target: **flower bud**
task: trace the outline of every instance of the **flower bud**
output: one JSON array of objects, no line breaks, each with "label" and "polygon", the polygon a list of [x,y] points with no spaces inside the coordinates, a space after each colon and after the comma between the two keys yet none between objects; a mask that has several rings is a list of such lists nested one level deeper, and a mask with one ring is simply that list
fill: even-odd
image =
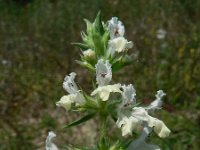
[{"label": "flower bud", "polygon": [[85,51],[83,51],[83,56],[87,59],[94,59],[95,57],[95,52],[93,50],[89,49]]}]

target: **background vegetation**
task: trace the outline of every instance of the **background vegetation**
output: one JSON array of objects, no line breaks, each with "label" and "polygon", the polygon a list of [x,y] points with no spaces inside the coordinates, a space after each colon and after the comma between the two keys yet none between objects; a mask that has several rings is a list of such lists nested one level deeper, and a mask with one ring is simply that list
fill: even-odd
[{"label": "background vegetation", "polygon": [[[133,83],[137,91],[137,100],[146,104],[154,99],[154,95],[158,89],[163,89],[167,94],[162,112],[159,117],[164,120],[172,131],[171,137],[163,140],[153,138],[154,143],[158,144],[165,150],[200,150],[200,144],[200,47],[200,0],[141,0],[139,1],[129,0],[24,0],[0,0],[0,149],[13,150],[44,149],[44,143],[48,130],[54,130],[58,135],[56,142],[59,145],[69,144],[82,145],[92,145],[95,141],[98,128],[95,124],[96,121],[91,121],[74,129],[63,130],[62,126],[80,115],[71,112],[67,113],[62,109],[56,108],[55,103],[65,92],[62,88],[62,82],[65,75],[73,71],[78,72],[77,82],[86,90],[90,91],[91,87],[90,80],[94,78],[88,72],[77,65],[74,60],[79,59],[80,51],[70,44],[72,42],[81,41],[80,31],[86,29],[82,18],[87,18],[93,20],[98,11],[102,10],[103,20],[108,20],[113,16],[117,16],[124,22],[126,29],[126,37],[130,40],[134,41],[135,47],[129,52],[133,54],[134,63],[130,66],[119,72],[114,78],[116,82],[127,83]],[[166,32],[166,37],[163,39],[157,39],[157,31],[163,28]],[[112,129],[109,133],[112,139],[120,138],[120,130],[117,135]]]}]

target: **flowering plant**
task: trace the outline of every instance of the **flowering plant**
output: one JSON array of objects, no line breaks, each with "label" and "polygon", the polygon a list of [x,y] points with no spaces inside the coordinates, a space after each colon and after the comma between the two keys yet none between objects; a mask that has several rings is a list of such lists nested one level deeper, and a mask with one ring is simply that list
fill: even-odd
[{"label": "flowering plant", "polygon": [[[154,131],[160,138],[164,138],[170,135],[170,131],[164,123],[164,122],[152,116],[156,110],[161,109],[162,99],[166,94],[161,90],[157,91],[156,98],[150,105],[141,107],[136,101],[136,90],[132,84],[126,85],[118,83],[112,84],[112,74],[127,65],[131,63],[131,58],[127,53],[128,49],[133,48],[133,43],[124,37],[125,29],[123,23],[116,17],[114,17],[106,23],[102,22],[100,12],[93,23],[85,19],[87,26],[86,34],[85,32],[81,32],[83,43],[72,43],[76,46],[80,48],[82,53],[81,60],[77,62],[84,67],[95,73],[96,73],[96,83],[97,85],[93,91],[89,94],[80,89],[75,82],[76,73],[73,72],[66,76],[63,83],[63,88],[69,93],[63,96],[56,104],[57,106],[65,108],[67,112],[71,110],[79,111],[84,113],[83,117],[65,126],[67,128],[83,123],[96,116],[98,116],[100,121],[99,138],[98,143],[93,147],[87,149],[110,150],[157,150],[161,149],[156,145],[146,143],[146,140],[149,134]],[[115,143],[109,143],[106,135],[107,125],[107,121],[109,118],[113,119],[117,126],[121,131],[123,137],[131,136],[135,132],[139,137],[128,143],[129,144],[118,141]],[[46,140],[46,150],[58,150],[57,146],[51,141],[56,135],[51,130]],[[72,148],[68,147],[68,149],[82,149],[80,148]]]}]

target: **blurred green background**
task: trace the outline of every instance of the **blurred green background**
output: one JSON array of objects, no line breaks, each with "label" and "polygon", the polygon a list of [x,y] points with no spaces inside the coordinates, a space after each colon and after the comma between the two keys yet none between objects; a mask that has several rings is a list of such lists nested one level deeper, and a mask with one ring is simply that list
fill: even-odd
[{"label": "blurred green background", "polygon": [[[62,84],[64,76],[72,71],[77,72],[77,81],[81,87],[87,91],[91,91],[91,79],[95,78],[88,72],[75,63],[75,59],[80,59],[80,51],[69,43],[74,42],[81,42],[80,32],[86,28],[83,19],[86,18],[93,21],[98,11],[102,12],[103,20],[107,21],[113,16],[117,16],[124,24],[126,28],[126,35],[127,39],[133,41],[135,45],[130,53],[133,53],[134,63],[115,74],[114,78],[115,82],[126,83],[133,83],[137,91],[137,101],[147,104],[153,100],[155,94],[158,89],[163,89],[167,94],[163,108],[158,118],[162,119],[173,132],[168,139],[160,139],[153,135],[151,141],[166,150],[200,150],[200,38],[200,0],[164,0],[160,1],[156,0],[101,0],[0,0],[0,149],[5,150],[11,150],[44,149],[44,141],[49,130],[53,130],[58,134],[56,141],[57,145],[72,144],[80,146],[85,145],[91,145],[96,141],[98,127],[96,124],[97,120],[93,120],[76,128],[66,130],[62,129],[63,125],[71,121],[81,115],[72,112],[66,113],[62,108],[56,108],[55,103],[60,97],[66,93],[62,88]],[[115,139],[120,138],[120,131],[110,130],[111,138]],[[161,39],[158,38],[159,30],[165,31],[166,35]]]}]

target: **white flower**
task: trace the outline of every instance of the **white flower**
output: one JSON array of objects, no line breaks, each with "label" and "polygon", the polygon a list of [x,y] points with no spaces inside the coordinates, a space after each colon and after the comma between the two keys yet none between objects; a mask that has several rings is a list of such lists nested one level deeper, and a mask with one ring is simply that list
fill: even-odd
[{"label": "white flower", "polygon": [[157,38],[160,39],[164,39],[166,36],[167,32],[163,29],[158,29],[157,32]]},{"label": "white flower", "polygon": [[163,138],[169,136],[170,132],[171,132],[162,121],[156,118],[150,116],[146,110],[144,109],[146,108],[138,107],[134,107],[132,112],[132,116],[142,121],[143,121],[148,124],[149,127],[153,128],[156,133],[157,133],[159,137]]},{"label": "white flower", "polygon": [[57,146],[52,142],[52,139],[56,137],[56,134],[52,131],[51,130],[48,134],[48,135],[46,139],[46,150],[58,150]]},{"label": "white flower", "polygon": [[98,94],[103,101],[107,101],[109,98],[111,92],[116,92],[121,93],[121,89],[120,91],[121,85],[119,84],[113,84],[115,85],[111,85],[101,86],[94,90],[91,94],[91,96],[93,96],[97,94]]},{"label": "white flower", "polygon": [[74,81],[76,75],[77,74],[73,72],[68,75],[70,76],[66,75],[66,76],[63,83],[63,88],[70,94],[74,94],[78,92],[78,89],[76,83]]},{"label": "white flower", "polygon": [[136,118],[132,116],[131,117],[131,112],[130,108],[132,107],[132,103],[135,103],[135,100],[136,92],[132,84],[130,84],[127,86],[123,85],[122,87],[122,91],[124,91],[121,93],[122,97],[122,101],[119,105],[118,112],[118,119],[116,123],[118,127],[122,129],[122,136],[132,135],[132,131],[134,130],[137,131],[141,130],[141,121]]},{"label": "white flower", "polygon": [[145,141],[148,136],[150,132],[150,129],[146,127],[143,129],[143,131],[139,138],[131,142],[131,143],[127,149],[128,150],[161,150],[157,145],[149,144],[148,145]]},{"label": "white flower", "polygon": [[112,19],[108,21],[108,26],[110,33],[110,38],[113,39],[120,36],[124,36],[125,30],[124,26],[121,21],[119,21],[117,17],[112,17]]},{"label": "white flower", "polygon": [[82,94],[80,93],[75,93],[77,94],[72,94],[66,95],[62,97],[61,97],[60,101],[56,102],[56,106],[65,108],[67,111],[71,109],[72,102],[73,103],[75,103],[77,105],[83,105],[85,102],[85,100]]},{"label": "white flower", "polygon": [[71,108],[72,103],[75,103],[77,105],[81,105],[85,103],[85,100],[83,96],[80,92],[80,91],[77,86],[75,82],[74,81],[76,75],[73,71],[69,76],[67,75],[64,80],[63,84],[63,88],[70,94],[68,95],[66,95],[61,98],[60,101],[56,102],[56,105],[59,107],[63,107],[67,110],[70,110]]},{"label": "white flower", "polygon": [[87,58],[91,59],[95,58],[95,52],[93,50],[89,49],[85,51],[83,51],[83,54],[86,59]]},{"label": "white flower", "polygon": [[125,136],[132,135],[133,130],[137,132],[139,132],[141,129],[142,128],[140,120],[136,119],[136,118],[131,116],[129,117],[128,117],[124,115],[120,116],[122,117],[119,117],[116,123],[118,128],[121,128],[122,130],[122,136]]},{"label": "white flower", "polygon": [[75,97],[76,99],[76,94],[69,94],[71,95],[66,95],[61,98],[60,101],[56,102],[56,106],[60,107],[64,107],[66,110],[70,110],[71,109],[71,105],[74,101]]},{"label": "white flower", "polygon": [[115,51],[119,53],[124,51],[133,47],[133,42],[131,41],[128,42],[127,39],[126,39],[123,37],[117,37],[117,38],[110,40],[109,39],[108,48],[108,54],[106,55],[111,56],[109,55],[113,56],[115,52]]},{"label": "white flower", "polygon": [[122,105],[123,107],[127,107],[127,106],[131,105],[131,104],[136,102],[135,98],[136,94],[136,90],[134,88],[132,84],[130,84],[127,86],[123,85],[122,88],[123,89],[122,96]]},{"label": "white flower", "polygon": [[97,61],[99,62],[95,65],[96,69],[96,78],[98,86],[101,86],[108,85],[112,78],[112,72],[111,65],[107,59],[105,63],[104,63],[103,59],[101,59]]},{"label": "white flower", "polygon": [[162,90],[158,90],[160,91],[157,91],[156,98],[156,100],[155,100],[148,106],[145,108],[149,111],[154,111],[156,109],[160,109],[163,102],[162,101],[162,97],[166,95]]}]

